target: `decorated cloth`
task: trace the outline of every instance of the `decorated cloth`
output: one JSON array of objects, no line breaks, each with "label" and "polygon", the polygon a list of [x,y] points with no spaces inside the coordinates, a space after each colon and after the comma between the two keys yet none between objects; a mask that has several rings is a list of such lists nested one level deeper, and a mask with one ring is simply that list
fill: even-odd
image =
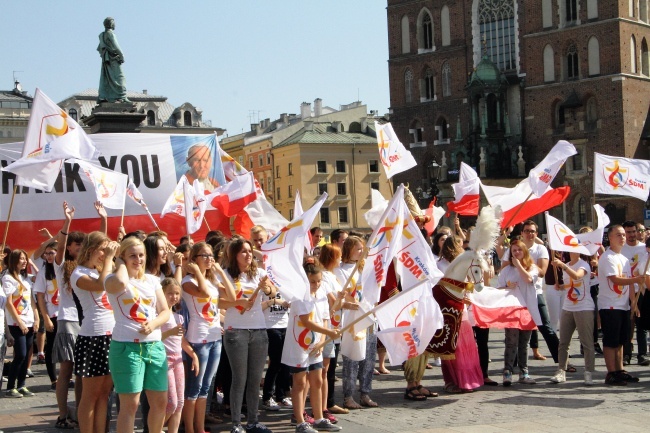
[{"label": "decorated cloth", "polygon": [[433,296],[435,300],[439,305],[443,315],[444,327],[435,333],[426,350],[433,356],[451,360],[455,359],[455,355],[464,306],[463,299],[463,291],[472,287],[472,283],[462,282],[448,278],[442,278],[439,282],[433,289]]}]

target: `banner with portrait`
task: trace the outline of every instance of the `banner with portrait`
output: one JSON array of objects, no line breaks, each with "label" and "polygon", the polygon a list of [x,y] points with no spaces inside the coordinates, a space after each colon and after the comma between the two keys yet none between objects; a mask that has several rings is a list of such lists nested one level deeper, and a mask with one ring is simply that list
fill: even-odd
[{"label": "banner with portrait", "polygon": [[[101,167],[128,175],[141,193],[160,228],[168,233],[171,241],[177,243],[185,231],[185,224],[179,217],[171,215],[161,219],[160,213],[169,195],[174,189],[181,176],[199,180],[206,193],[226,183],[221,162],[220,151],[216,135],[194,135],[134,134],[95,134],[90,136],[100,152],[98,159],[90,162]],[[98,229],[100,223],[93,204],[96,199],[94,187],[77,164],[65,163],[50,193],[19,186],[15,194],[7,244],[13,248],[35,249],[44,239],[38,237],[38,229],[47,228],[53,235],[61,228],[63,221],[62,204],[64,200],[76,209],[71,229],[87,232]],[[135,202],[126,200],[124,214],[124,227],[127,232],[141,229],[147,232],[156,230],[145,210]],[[15,181],[15,174],[3,171],[0,175],[0,229],[4,231]],[[23,143],[0,144],[0,163],[4,168],[22,155]],[[121,210],[107,209],[109,217],[109,236],[115,238],[120,222]],[[217,218],[215,209],[209,205],[205,218],[209,225],[211,218]],[[201,240],[207,231],[205,223],[193,237]]]}]

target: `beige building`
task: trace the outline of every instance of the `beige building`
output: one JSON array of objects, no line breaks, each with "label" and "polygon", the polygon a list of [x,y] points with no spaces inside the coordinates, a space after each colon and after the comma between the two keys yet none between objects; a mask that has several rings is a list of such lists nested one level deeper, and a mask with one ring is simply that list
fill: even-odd
[{"label": "beige building", "polygon": [[33,98],[27,94],[27,92],[22,90],[20,83],[16,81],[13,90],[0,90],[0,143],[10,143],[24,140],[25,133],[30,116]]}]

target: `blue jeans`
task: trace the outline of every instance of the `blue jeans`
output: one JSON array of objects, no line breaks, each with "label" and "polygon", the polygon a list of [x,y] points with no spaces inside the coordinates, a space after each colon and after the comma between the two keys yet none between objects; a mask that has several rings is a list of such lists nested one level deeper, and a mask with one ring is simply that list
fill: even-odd
[{"label": "blue jeans", "polygon": [[198,398],[207,398],[212,380],[216,373],[220,359],[222,340],[205,343],[190,343],[198,358],[199,362],[199,372],[197,376],[191,370],[186,377],[186,385],[185,398],[189,400],[195,400]]}]

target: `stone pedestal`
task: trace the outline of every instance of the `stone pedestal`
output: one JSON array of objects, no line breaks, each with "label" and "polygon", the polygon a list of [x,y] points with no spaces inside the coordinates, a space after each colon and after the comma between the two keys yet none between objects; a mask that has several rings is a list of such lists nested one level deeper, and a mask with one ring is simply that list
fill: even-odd
[{"label": "stone pedestal", "polygon": [[140,132],[139,127],[142,121],[146,118],[146,114],[142,111],[138,112],[134,103],[117,103],[101,102],[92,111],[91,115],[82,119],[85,124],[90,127],[91,133],[129,133]]}]

